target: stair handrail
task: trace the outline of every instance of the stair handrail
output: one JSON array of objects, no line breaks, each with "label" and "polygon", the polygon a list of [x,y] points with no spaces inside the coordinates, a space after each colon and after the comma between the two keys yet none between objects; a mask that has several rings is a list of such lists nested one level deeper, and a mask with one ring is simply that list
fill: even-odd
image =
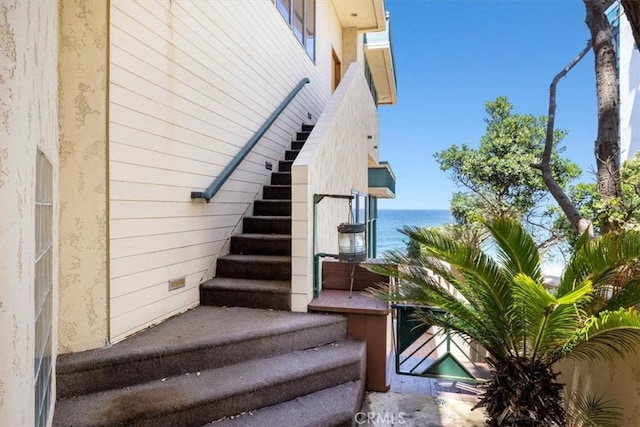
[{"label": "stair handrail", "polygon": [[225,168],[218,177],[217,176],[204,192],[191,191],[191,199],[205,199],[208,204],[222,186],[266,132],[302,88],[311,81],[306,77],[302,79],[267,119]]}]

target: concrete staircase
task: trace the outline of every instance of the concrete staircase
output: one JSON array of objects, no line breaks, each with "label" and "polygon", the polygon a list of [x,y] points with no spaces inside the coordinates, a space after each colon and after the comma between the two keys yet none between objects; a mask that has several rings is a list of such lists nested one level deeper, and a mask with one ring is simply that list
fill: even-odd
[{"label": "concrete staircase", "polygon": [[296,133],[296,138],[291,144],[291,149],[286,151],[284,160],[279,162],[278,171],[272,173],[270,185],[263,186],[263,198],[254,202],[253,215],[243,218],[243,233],[231,237],[230,254],[217,259],[216,277],[200,285],[200,300],[202,305],[225,306],[236,306],[282,310],[291,310],[291,274],[291,168],[294,161],[312,130],[313,126],[303,125],[301,131]]},{"label": "concrete staircase", "polygon": [[230,254],[217,259],[217,277],[201,285],[201,306],[107,348],[59,356],[57,362],[57,397],[53,426],[68,426],[272,426],[351,426],[362,402],[366,364],[366,343],[347,338],[347,320],[345,316],[290,312],[291,242],[291,166],[312,128],[305,125],[271,179],[271,185],[264,186],[263,199],[255,201],[253,215],[243,219],[243,234],[232,236]]},{"label": "concrete staircase", "polygon": [[107,348],[60,356],[57,362],[57,399],[53,426],[206,426],[322,426],[351,425],[355,412],[359,411],[363,390],[365,343],[346,339],[346,319],[341,316],[301,313],[233,307],[227,308],[201,306]]}]

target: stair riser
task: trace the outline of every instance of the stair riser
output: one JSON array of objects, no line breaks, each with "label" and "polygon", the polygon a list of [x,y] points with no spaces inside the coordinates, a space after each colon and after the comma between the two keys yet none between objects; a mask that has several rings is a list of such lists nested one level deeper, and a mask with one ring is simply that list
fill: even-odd
[{"label": "stair riser", "polygon": [[287,160],[283,161],[279,161],[278,167],[278,171],[281,172],[291,172],[292,164],[293,166],[293,161]]},{"label": "stair riser", "polygon": [[274,172],[271,176],[271,185],[291,185],[292,182],[291,177],[291,173],[286,173]]},{"label": "stair riser", "polygon": [[267,238],[246,238],[241,235],[231,237],[231,245],[230,250],[232,254],[259,255],[291,255],[291,239],[280,239],[276,240]]},{"label": "stair riser", "polygon": [[295,150],[288,150],[284,152],[284,159],[287,160],[295,160],[298,155],[298,153],[301,151]]},{"label": "stair riser", "polygon": [[291,218],[266,219],[257,217],[245,217],[243,220],[243,232],[247,233],[268,234],[291,234]]},{"label": "stair riser", "polygon": [[291,216],[291,200],[283,201],[274,201],[256,200],[254,203],[254,212],[253,212],[255,216]]},{"label": "stair riser", "polygon": [[277,294],[262,292],[245,292],[240,290],[236,291],[208,290],[200,289],[200,305],[224,307],[242,307],[289,311],[291,310],[291,298],[290,294]]},{"label": "stair riser", "polygon": [[296,135],[296,141],[306,141],[308,138],[311,132],[306,132],[302,131],[304,132],[297,132]]},{"label": "stair riser", "polygon": [[311,125],[303,124],[301,130],[303,132],[311,132],[313,130],[314,126],[315,125]]},{"label": "stair riser", "polygon": [[306,141],[292,141],[291,144],[291,150],[301,150],[303,147]]},{"label": "stair riser", "polygon": [[106,390],[131,386],[137,384],[190,372],[194,372],[217,368],[256,358],[285,353],[325,344],[342,339],[346,334],[346,322],[339,322],[256,339],[229,343],[215,347],[185,349],[177,353],[139,360],[121,361],[118,365],[111,364],[87,370],[68,373],[58,372],[56,378],[57,398],[62,398]]},{"label": "stair riser", "polygon": [[217,276],[231,278],[236,278],[262,280],[291,280],[291,263],[281,263],[253,262],[249,263],[245,262],[238,262],[223,258],[218,259],[217,266]]},{"label": "stair riser", "polygon": [[291,200],[291,186],[263,186],[263,199],[268,200]]},{"label": "stair riser", "polygon": [[329,371],[319,372],[300,378],[292,378],[287,381],[254,390],[250,393],[243,394],[241,399],[234,396],[208,402],[199,402],[197,407],[186,408],[182,411],[177,411],[151,418],[147,413],[144,419],[130,420],[137,426],[151,427],[162,426],[190,426],[201,425],[233,414],[237,414],[259,408],[272,405],[323,389],[335,386],[347,381],[357,380],[361,367],[361,363],[353,363],[348,365],[341,366]]}]

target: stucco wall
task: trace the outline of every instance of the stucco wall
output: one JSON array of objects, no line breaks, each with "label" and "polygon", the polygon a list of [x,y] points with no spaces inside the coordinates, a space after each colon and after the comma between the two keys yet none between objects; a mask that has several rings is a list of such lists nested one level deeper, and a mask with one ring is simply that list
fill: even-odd
[{"label": "stucco wall", "polygon": [[[342,31],[331,2],[317,2],[317,47],[315,63],[306,53],[270,0],[245,2],[239,1],[183,2],[165,0],[140,2],[112,0],[110,11],[110,102],[109,106],[110,270],[111,340],[116,341],[138,330],[197,304],[199,283],[213,274],[215,259],[225,252],[225,245],[246,212],[250,214],[253,201],[270,175],[264,163],[278,164],[300,124],[316,122],[330,97],[331,67],[331,46],[341,53]],[[190,200],[190,192],[204,190],[229,162],[297,83],[305,76],[311,80],[210,203]],[[168,280],[186,278],[186,287],[168,292]]]},{"label": "stucco wall", "polygon": [[613,356],[612,360],[603,362],[578,362],[567,360],[556,365],[556,370],[561,372],[558,382],[565,383],[565,395],[569,396],[574,393],[578,393],[584,396],[588,394],[601,397],[607,400],[613,400],[615,405],[619,406],[622,410],[622,420],[617,424],[621,427],[640,427],[640,366],[638,362],[640,355],[640,351],[636,351],[636,354],[630,354],[624,358]]},{"label": "stucco wall", "polygon": [[[326,193],[350,195],[354,190],[366,194],[368,189],[368,163],[369,137],[378,140],[378,120],[377,111],[364,76],[362,63],[352,63],[330,101],[292,167],[292,310],[304,312],[312,297],[313,277],[313,195]],[[344,200],[326,198],[318,204],[317,225],[317,252],[337,253],[337,225],[349,219],[348,202]]]},{"label": "stucco wall", "polygon": [[60,234],[60,302],[59,349],[63,352],[77,351],[104,346],[108,341],[108,258],[107,235],[108,231],[107,138],[107,110],[108,0],[60,1]]},{"label": "stucco wall", "polygon": [[[57,109],[57,2],[0,0],[0,426],[24,426],[33,424],[34,412],[34,299],[35,233],[34,205],[35,201],[35,164],[38,148],[44,153],[54,167],[53,188],[57,188],[58,140]],[[57,227],[54,220],[53,239],[54,302],[57,283],[55,273],[57,269]],[[53,335],[54,343],[56,338],[54,327]]]},{"label": "stucco wall", "polygon": [[633,158],[640,149],[640,52],[636,46],[630,25],[624,14],[620,19],[619,73],[620,77],[620,140],[622,159]]}]

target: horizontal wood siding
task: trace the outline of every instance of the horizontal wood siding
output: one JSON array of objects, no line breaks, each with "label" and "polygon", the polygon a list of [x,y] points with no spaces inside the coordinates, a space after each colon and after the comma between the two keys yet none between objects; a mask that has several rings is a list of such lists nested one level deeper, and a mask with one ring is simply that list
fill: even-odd
[{"label": "horizontal wood siding", "polygon": [[[117,341],[138,330],[198,304],[198,284],[213,273],[212,267],[244,215],[251,212],[251,204],[270,177],[264,162],[271,162],[275,167],[301,124],[317,121],[330,96],[331,48],[341,47],[341,29],[330,2],[317,2],[317,51],[315,64],[307,55],[271,1],[150,1],[112,0],[110,8],[109,126],[110,304],[111,341]],[[203,191],[231,160],[296,84],[306,76],[311,80],[248,156],[210,204],[190,200],[190,191]],[[168,280],[186,277],[186,287],[168,292]]]}]

